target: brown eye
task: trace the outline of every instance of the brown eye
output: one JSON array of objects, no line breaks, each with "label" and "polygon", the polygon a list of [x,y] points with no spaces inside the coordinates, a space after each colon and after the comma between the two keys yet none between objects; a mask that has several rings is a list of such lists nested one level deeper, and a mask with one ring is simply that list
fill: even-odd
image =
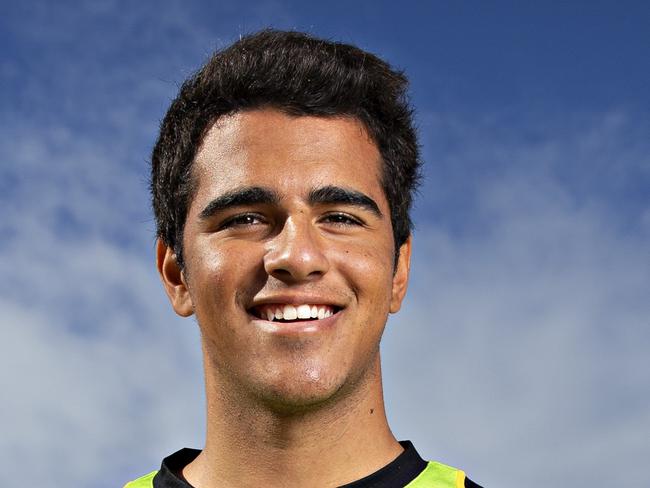
[{"label": "brown eye", "polygon": [[327,223],[338,225],[344,225],[359,226],[364,224],[360,220],[348,214],[342,213],[334,213],[325,215],[322,220]]},{"label": "brown eye", "polygon": [[251,213],[246,213],[248,214],[243,214],[232,217],[225,221],[220,227],[220,229],[223,229],[235,227],[241,227],[257,225],[265,223],[264,219],[260,215]]}]

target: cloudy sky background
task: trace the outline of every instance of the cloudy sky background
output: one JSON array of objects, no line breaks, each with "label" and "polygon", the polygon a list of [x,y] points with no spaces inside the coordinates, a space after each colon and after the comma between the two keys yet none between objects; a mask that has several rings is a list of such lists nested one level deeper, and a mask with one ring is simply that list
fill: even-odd
[{"label": "cloudy sky background", "polygon": [[4,339],[0,343],[0,486],[111,488],[158,467],[162,457],[184,446],[202,446],[204,414],[198,335],[195,321],[176,319],[168,305],[153,266],[154,227],[147,196],[148,159],[159,123],[180,82],[216,49],[259,27],[293,28],[357,44],[384,57],[410,74],[427,178],[417,202],[413,277],[405,309],[389,321],[383,351],[388,412],[396,436],[413,440],[424,456],[461,467],[487,488],[575,486],[650,487],[650,163],[650,8],[646,2],[431,2],[427,8],[412,2],[209,2],[153,1],[3,2],[0,23],[0,99],[0,325]]}]

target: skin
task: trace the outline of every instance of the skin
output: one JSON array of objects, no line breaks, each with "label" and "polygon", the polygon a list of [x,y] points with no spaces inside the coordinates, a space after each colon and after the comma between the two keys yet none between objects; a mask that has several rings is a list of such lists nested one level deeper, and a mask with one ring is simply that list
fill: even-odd
[{"label": "skin", "polygon": [[[181,474],[196,488],[239,486],[337,486],[362,478],[392,461],[403,450],[388,428],[384,409],[380,368],[379,345],[388,314],[398,312],[407,288],[411,244],[410,239],[401,247],[397,265],[393,267],[394,245],[388,204],[380,184],[380,154],[361,123],[351,118],[294,117],[269,109],[242,112],[219,120],[207,133],[193,165],[197,188],[189,209],[184,232],[185,269],[179,269],[173,251],[158,241],[157,266],[174,310],[181,316],[196,315],[201,331],[207,398],[207,430],[205,450]],[[330,304],[337,313],[328,319],[283,325],[256,317],[256,306],[271,303]],[[376,211],[366,205],[310,196],[327,185],[365,196],[376,205]],[[274,197],[224,207],[210,203],[255,186]]]}]

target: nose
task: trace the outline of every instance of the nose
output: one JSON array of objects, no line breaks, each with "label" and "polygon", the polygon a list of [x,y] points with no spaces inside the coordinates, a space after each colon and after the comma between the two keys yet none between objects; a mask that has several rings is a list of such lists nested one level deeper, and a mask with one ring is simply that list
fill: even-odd
[{"label": "nose", "polygon": [[308,222],[297,222],[290,218],[286,220],[281,232],[274,238],[269,249],[264,258],[264,267],[268,274],[284,282],[300,282],[309,281],[321,276],[329,270],[329,261],[323,252],[322,245],[315,231]]}]

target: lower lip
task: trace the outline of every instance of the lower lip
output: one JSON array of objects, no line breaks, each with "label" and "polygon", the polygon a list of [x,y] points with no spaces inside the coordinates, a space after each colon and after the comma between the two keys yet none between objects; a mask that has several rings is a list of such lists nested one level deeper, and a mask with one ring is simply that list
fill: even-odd
[{"label": "lower lip", "polygon": [[264,320],[253,316],[253,323],[259,328],[265,332],[277,335],[288,335],[311,334],[317,333],[333,327],[342,311],[340,311],[326,318],[314,320],[298,320],[290,322],[279,322]]}]

